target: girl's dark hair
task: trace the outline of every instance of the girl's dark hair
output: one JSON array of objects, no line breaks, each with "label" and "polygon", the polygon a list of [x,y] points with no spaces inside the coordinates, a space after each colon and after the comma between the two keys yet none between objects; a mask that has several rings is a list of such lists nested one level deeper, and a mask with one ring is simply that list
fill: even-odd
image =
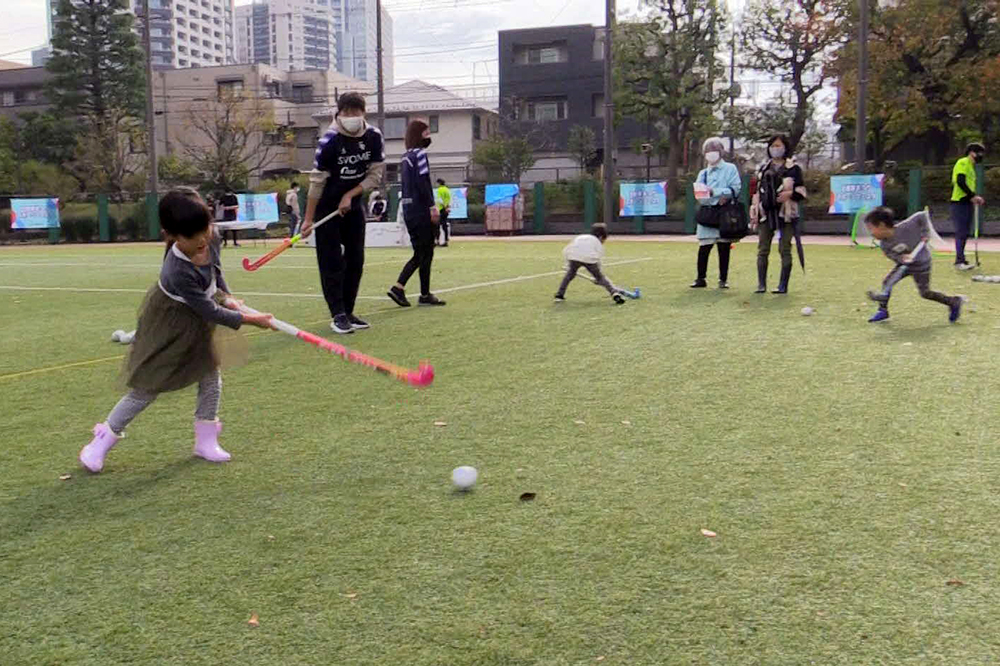
[{"label": "girl's dark hair", "polygon": [[770,137],[767,142],[767,147],[770,148],[776,140],[780,140],[785,148],[786,150],[786,156],[790,156],[791,151],[791,145],[788,137],[782,134],[775,134]]},{"label": "girl's dark hair", "polygon": [[590,233],[594,236],[601,240],[607,239],[608,233],[606,225],[602,223],[597,223],[592,225]]},{"label": "girl's dark hair", "polygon": [[365,99],[360,93],[354,92],[346,92],[339,97],[337,104],[337,110],[338,114],[345,110],[360,110],[363,114],[366,110],[366,104]]},{"label": "girl's dark hair", "polygon": [[190,238],[206,230],[209,226],[213,217],[209,209],[196,190],[185,187],[178,187],[171,190],[164,195],[159,204],[159,218],[162,229],[169,234],[182,236]]},{"label": "girl's dark hair", "polygon": [[874,226],[883,226],[891,228],[895,226],[895,215],[891,208],[884,206],[880,206],[867,213],[865,219],[865,223]]},{"label": "girl's dark hair", "polygon": [[423,139],[423,133],[429,128],[428,124],[420,120],[414,120],[409,123],[405,137],[405,146],[407,150],[420,147]]}]

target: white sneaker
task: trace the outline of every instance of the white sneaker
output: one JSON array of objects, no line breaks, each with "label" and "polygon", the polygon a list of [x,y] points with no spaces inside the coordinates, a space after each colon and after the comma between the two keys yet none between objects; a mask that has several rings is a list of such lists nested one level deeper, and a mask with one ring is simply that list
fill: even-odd
[{"label": "white sneaker", "polygon": [[954,265],[958,270],[967,271],[972,270],[976,267],[974,265],[967,262],[963,263]]}]

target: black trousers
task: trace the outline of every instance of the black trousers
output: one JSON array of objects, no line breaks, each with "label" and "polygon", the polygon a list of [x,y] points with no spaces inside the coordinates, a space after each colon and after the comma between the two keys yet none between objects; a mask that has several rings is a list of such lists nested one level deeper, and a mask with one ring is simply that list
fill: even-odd
[{"label": "black trousers", "polygon": [[951,214],[955,230],[955,246],[956,250],[955,261],[956,264],[962,264],[966,263],[965,250],[968,238],[973,231],[974,221],[974,206],[971,202],[951,202]]},{"label": "black trousers", "polygon": [[[365,218],[361,207],[354,207],[345,215],[332,219],[315,230],[317,257],[323,293],[332,317],[341,314],[353,314],[362,277],[365,254]],[[321,211],[317,211],[317,219],[322,219]]]},{"label": "black trousers", "polygon": [[444,244],[448,244],[450,237],[450,224],[448,221],[449,214],[447,209],[440,211],[440,228],[444,235]]},{"label": "black trousers", "polygon": [[707,273],[709,259],[713,245],[718,248],[719,262],[719,280],[725,283],[728,279],[728,275],[731,251],[731,243],[728,241],[699,246],[697,265],[697,278],[705,281]]},{"label": "black trousers", "polygon": [[435,243],[438,233],[437,225],[434,225],[429,216],[412,221],[407,221],[407,226],[413,250],[413,255],[404,266],[398,278],[398,283],[405,286],[413,273],[419,271],[420,288],[421,296],[430,295],[430,284],[431,268],[433,260]]}]

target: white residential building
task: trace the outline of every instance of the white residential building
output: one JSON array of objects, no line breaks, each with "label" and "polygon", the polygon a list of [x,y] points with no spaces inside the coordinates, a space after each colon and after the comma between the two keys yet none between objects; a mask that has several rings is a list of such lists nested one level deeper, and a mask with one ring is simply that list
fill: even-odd
[{"label": "white residential building", "polygon": [[[444,88],[421,81],[415,80],[384,90],[386,119],[383,132],[386,155],[386,178],[390,183],[398,181],[398,165],[405,151],[404,138],[407,125],[411,120],[420,119],[427,123],[431,131],[432,144],[428,151],[433,178],[442,178],[451,183],[465,182],[470,176],[473,168],[471,158],[474,147],[481,141],[486,140],[499,131],[499,117],[497,113],[481,106],[475,101],[463,98]],[[312,116],[318,121],[320,131],[324,132],[332,123],[336,108]],[[377,106],[376,95],[369,95],[367,99],[368,122],[374,123]]]},{"label": "white residential building", "polygon": [[[236,58],[234,32],[234,0],[149,0],[151,24],[151,42],[153,67],[157,69],[215,66],[234,63]],[[144,28],[143,9],[143,0],[130,0],[136,17],[135,31],[142,37]],[[48,33],[51,40],[59,0],[49,0]],[[50,49],[44,48],[32,53],[33,64],[40,66],[47,60]]]},{"label": "white residential building", "polygon": [[252,4],[238,7],[236,20],[237,58],[241,63],[266,64],[289,71],[337,69],[338,27],[342,20],[341,0],[258,0]]}]

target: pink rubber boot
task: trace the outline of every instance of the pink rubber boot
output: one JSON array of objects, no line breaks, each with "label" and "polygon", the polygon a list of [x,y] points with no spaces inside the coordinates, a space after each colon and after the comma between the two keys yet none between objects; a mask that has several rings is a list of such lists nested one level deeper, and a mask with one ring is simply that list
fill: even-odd
[{"label": "pink rubber boot", "polygon": [[115,445],[121,436],[115,434],[106,423],[99,423],[94,426],[93,430],[94,438],[81,450],[78,458],[83,467],[94,474],[102,471],[106,455]]},{"label": "pink rubber boot", "polygon": [[218,421],[207,421],[197,420],[194,425],[195,437],[194,455],[212,462],[228,462],[231,458],[230,454],[220,447],[217,440],[223,425]]}]

